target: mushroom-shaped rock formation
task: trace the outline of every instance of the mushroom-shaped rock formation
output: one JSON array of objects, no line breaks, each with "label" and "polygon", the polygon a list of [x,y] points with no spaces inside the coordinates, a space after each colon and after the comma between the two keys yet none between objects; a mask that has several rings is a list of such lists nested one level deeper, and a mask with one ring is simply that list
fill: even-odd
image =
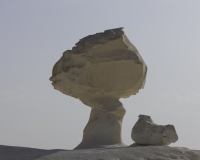
[{"label": "mushroom-shaped rock formation", "polygon": [[86,105],[92,108],[88,124],[86,126],[83,133],[83,137],[82,142],[74,149],[80,149],[111,146],[113,145],[118,146],[125,146],[121,139],[121,126],[123,117],[125,113],[125,109],[119,99],[124,98],[137,94],[140,89],[144,87],[145,79],[146,79],[147,67],[145,63],[137,50],[128,39],[121,28],[107,30],[102,33],[98,33],[86,37],[82,39],[70,50],[65,51],[60,59],[54,66],[52,76],[50,79],[54,88],[65,94],[79,99]]},{"label": "mushroom-shaped rock formation", "polygon": [[134,142],[135,140],[136,144],[143,145],[168,145],[172,143],[175,143],[178,139],[178,137],[175,129],[173,125],[158,125],[153,122],[150,116],[144,115],[139,115],[139,119],[133,127],[131,136]]}]

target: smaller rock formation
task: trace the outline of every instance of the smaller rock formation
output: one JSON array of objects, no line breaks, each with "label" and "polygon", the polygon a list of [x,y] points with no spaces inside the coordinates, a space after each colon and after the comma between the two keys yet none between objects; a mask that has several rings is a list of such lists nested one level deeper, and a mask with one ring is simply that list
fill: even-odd
[{"label": "smaller rock formation", "polygon": [[131,133],[132,140],[136,143],[140,145],[168,145],[177,141],[178,139],[178,137],[175,129],[173,125],[158,125],[154,123],[150,116],[144,115],[139,115],[139,119],[134,126],[132,130],[132,135]]}]

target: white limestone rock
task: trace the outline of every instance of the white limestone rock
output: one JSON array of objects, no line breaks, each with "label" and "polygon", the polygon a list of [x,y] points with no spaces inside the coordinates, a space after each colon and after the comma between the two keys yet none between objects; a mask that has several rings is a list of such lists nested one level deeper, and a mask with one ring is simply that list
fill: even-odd
[{"label": "white limestone rock", "polygon": [[130,147],[116,148],[112,148],[106,149],[108,148],[100,149],[90,149],[82,150],[66,151],[62,151],[46,156],[42,157],[36,160],[200,160],[200,151],[198,150],[191,150],[186,148],[180,147],[157,146],[141,146],[139,147]]},{"label": "white limestone rock", "polygon": [[131,136],[133,140],[134,141],[138,144],[143,145],[168,145],[172,143],[174,143],[178,140],[178,136],[175,129],[173,125],[158,125],[154,123],[150,116],[144,115],[139,115],[139,119],[133,127]]},{"label": "white limestone rock", "polygon": [[74,149],[79,149],[103,147],[111,145],[118,146],[125,146],[121,138],[121,128],[123,117],[125,113],[125,109],[119,99],[124,98],[137,94],[140,89],[144,87],[147,71],[147,67],[145,63],[136,48],[133,46],[120,27],[116,29],[107,30],[103,32],[88,36],[82,39],[70,50],[65,51],[59,61],[54,65],[51,79],[53,87],[56,89],[67,95],[71,96],[80,100],[86,105],[92,108],[89,121],[84,130],[83,135],[83,141]]},{"label": "white limestone rock", "polygon": [[116,147],[108,148],[91,149],[77,150],[64,150],[56,149],[50,150],[30,148],[24,147],[8,146],[4,146],[0,145],[0,160],[173,160],[200,160],[200,150],[193,150],[181,147],[156,146],[148,146],[130,147],[126,147],[114,148]]},{"label": "white limestone rock", "polygon": [[70,50],[65,51],[59,61],[54,65],[53,70],[52,76],[50,79],[54,88],[58,90],[67,95],[83,100],[88,98],[91,99],[94,97],[105,96],[114,97],[118,99],[121,98],[126,98],[132,95],[137,94],[140,89],[144,87],[146,77],[147,69],[146,65],[135,46],[130,42],[122,30],[122,28],[118,28],[116,29],[107,30],[102,33],[97,33],[93,35],[88,36],[82,39]]},{"label": "white limestone rock", "polygon": [[92,107],[89,120],[83,132],[83,137],[82,141],[75,149],[97,148],[105,148],[108,146],[116,147],[120,147],[127,146],[123,143],[122,138],[121,130],[122,126],[122,121],[126,111],[125,110],[121,102],[118,100],[114,98],[103,97],[99,97],[92,100],[88,104],[88,106]]}]

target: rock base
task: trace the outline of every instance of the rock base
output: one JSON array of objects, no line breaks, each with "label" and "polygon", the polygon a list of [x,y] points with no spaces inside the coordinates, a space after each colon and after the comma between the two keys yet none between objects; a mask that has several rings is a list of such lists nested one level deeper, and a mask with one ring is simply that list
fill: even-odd
[{"label": "rock base", "polygon": [[136,147],[112,148],[100,149],[101,148],[95,149],[74,150],[72,151],[62,151],[37,159],[40,160],[173,160],[200,160],[200,151],[191,150],[186,148],[177,147],[159,146],[138,146]]},{"label": "rock base", "polygon": [[132,145],[132,147],[121,147],[121,148],[117,146],[105,146],[108,147],[113,147],[111,148],[86,149],[80,150],[48,150],[29,148],[21,147],[5,146],[1,146],[0,144],[0,160],[173,160],[200,160],[200,150],[192,150],[185,148],[178,147],[158,146],[142,146]]}]

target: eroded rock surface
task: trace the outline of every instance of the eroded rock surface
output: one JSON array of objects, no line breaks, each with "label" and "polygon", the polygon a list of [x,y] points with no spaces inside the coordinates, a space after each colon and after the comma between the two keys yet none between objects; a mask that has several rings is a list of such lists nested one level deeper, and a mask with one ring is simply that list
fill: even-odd
[{"label": "eroded rock surface", "polygon": [[83,132],[83,137],[82,141],[75,149],[96,148],[106,148],[106,147],[111,145],[114,147],[118,147],[127,146],[123,143],[122,139],[121,130],[122,126],[122,122],[125,112],[126,112],[122,104],[119,100],[113,98],[103,97],[99,97],[92,100],[88,104],[88,106],[92,107],[89,120]]},{"label": "eroded rock surface", "polygon": [[180,147],[157,146],[149,146],[127,147],[123,147],[117,148],[113,147],[108,149],[106,148],[93,149],[79,150],[63,150],[55,149],[51,150],[39,149],[21,147],[9,146],[4,146],[0,145],[0,160],[173,160],[200,160],[200,150],[191,150],[186,148]]},{"label": "eroded rock surface", "polygon": [[103,149],[93,149],[81,150],[67,151],[63,151],[50,155],[39,158],[38,160],[200,160],[200,151],[198,150],[191,150],[186,148],[178,147],[158,146],[144,146],[142,147],[131,147]]},{"label": "eroded rock surface", "polygon": [[144,115],[139,115],[139,119],[133,127],[131,136],[133,140],[134,141],[138,144],[143,145],[168,145],[172,143],[175,143],[178,139],[178,137],[175,129],[173,125],[158,125],[154,123],[150,116]]},{"label": "eroded rock surface", "polygon": [[107,30],[102,33],[98,33],[86,37],[82,39],[70,50],[65,51],[60,59],[54,66],[52,76],[50,79],[54,88],[65,94],[79,99],[86,105],[92,108],[91,111],[90,118],[83,132],[83,141],[74,149],[81,149],[103,147],[110,145],[118,146],[122,146],[126,145],[122,142],[121,135],[121,128],[123,117],[125,113],[125,109],[119,99],[124,98],[137,94],[140,89],[144,87],[147,71],[147,67],[145,63],[137,50],[128,39],[121,28]]},{"label": "eroded rock surface", "polygon": [[98,33],[93,35],[88,36],[82,39],[70,50],[65,51],[59,61],[54,65],[53,70],[52,76],[50,79],[54,88],[60,91],[65,94],[73,97],[78,98],[83,101],[88,98],[91,99],[94,97],[103,96],[101,95],[118,98],[126,98],[137,93],[140,89],[144,87],[145,79],[146,77],[147,67],[143,60],[138,51],[128,39],[121,28],[115,29],[107,30],[102,33]]}]

